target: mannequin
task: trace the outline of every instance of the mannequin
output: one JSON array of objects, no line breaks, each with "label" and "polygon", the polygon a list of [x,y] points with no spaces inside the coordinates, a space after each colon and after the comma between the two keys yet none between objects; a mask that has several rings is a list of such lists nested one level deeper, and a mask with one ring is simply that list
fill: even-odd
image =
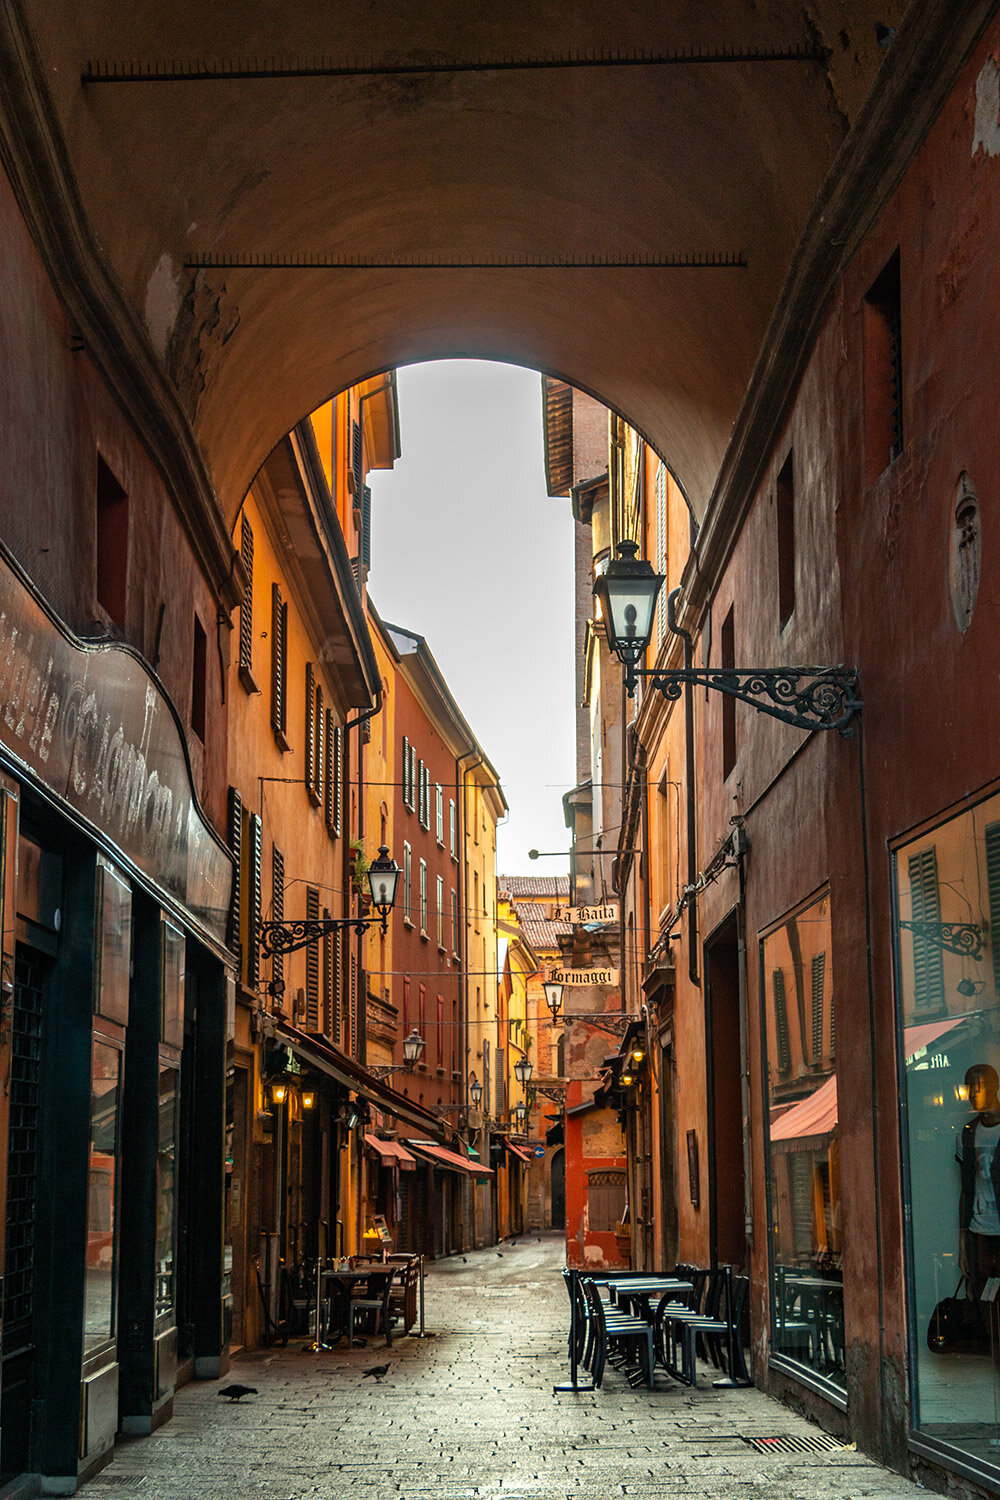
[{"label": "mannequin", "polygon": [[974,1297],[980,1300],[987,1278],[1000,1275],[1000,1096],[1000,1078],[993,1065],[982,1063],[969,1068],[965,1078],[970,1106],[976,1112],[963,1128],[958,1159],[961,1168],[960,1229],[960,1262],[969,1280]]}]

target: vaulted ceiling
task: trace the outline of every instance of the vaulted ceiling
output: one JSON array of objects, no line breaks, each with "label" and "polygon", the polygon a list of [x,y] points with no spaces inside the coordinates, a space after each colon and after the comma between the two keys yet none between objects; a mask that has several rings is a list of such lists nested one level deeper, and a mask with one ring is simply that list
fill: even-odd
[{"label": "vaulted ceiling", "polygon": [[879,0],[623,0],[507,0],[503,5],[455,5],[452,0],[266,0],[88,0],[4,0],[19,15],[86,220],[123,300],[138,318],[192,425],[214,485],[230,516],[266,453],[297,420],[333,392],[381,369],[422,358],[471,355],[515,361],[558,374],[620,410],[666,456],[697,513],[710,497],[764,339],[821,187],[907,33],[948,8],[939,0]]}]

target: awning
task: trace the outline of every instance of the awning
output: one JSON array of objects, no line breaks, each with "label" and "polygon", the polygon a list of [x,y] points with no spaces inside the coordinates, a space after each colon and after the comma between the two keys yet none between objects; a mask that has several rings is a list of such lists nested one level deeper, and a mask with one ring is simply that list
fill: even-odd
[{"label": "awning", "polygon": [[372,1148],[390,1165],[397,1165],[404,1170],[415,1170],[417,1164],[415,1158],[397,1141],[384,1140],[371,1133],[365,1133],[365,1144]]},{"label": "awning", "polygon": [[412,1127],[439,1136],[443,1131],[443,1126],[436,1116],[403,1096],[382,1081],[377,1079],[362,1065],[342,1052],[324,1037],[303,1032],[279,1019],[275,1026],[275,1037],[289,1047],[300,1060],[376,1106],[382,1111]]},{"label": "awning", "polygon": [[452,1170],[462,1171],[477,1177],[491,1177],[495,1175],[493,1169],[481,1165],[447,1149],[428,1142],[407,1140],[406,1144],[408,1148],[422,1157]]},{"label": "awning", "polygon": [[523,1161],[529,1164],[534,1160],[533,1152],[526,1148],[514,1143],[509,1140],[505,1140],[507,1149]]}]

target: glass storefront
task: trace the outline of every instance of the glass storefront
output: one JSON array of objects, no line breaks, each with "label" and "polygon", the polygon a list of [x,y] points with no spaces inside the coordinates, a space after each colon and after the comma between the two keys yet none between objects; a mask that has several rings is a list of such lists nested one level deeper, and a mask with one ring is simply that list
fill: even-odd
[{"label": "glass storefront", "polygon": [[1000,877],[1000,796],[993,796],[895,850],[897,992],[900,1005],[907,1189],[909,1201],[909,1296],[914,1428],[994,1466],[1000,1457],[1000,1349],[997,1294],[1000,1288],[1000,941]]},{"label": "glass storefront", "polygon": [[156,1173],[156,1238],[155,1253],[156,1263],[154,1316],[158,1318],[173,1311],[175,1298],[176,1195],[177,1191],[176,1174],[178,1104],[177,1068],[169,1067],[160,1069],[159,1082],[158,1147]]},{"label": "glass storefront", "polygon": [[764,1022],[769,1178],[769,1243],[772,1287],[772,1354],[794,1362],[815,1377],[846,1389],[842,1266],[834,992],[829,893],[822,894],[762,937],[760,951]]},{"label": "glass storefront", "polygon": [[120,1089],[122,1053],[118,1047],[95,1036],[92,1058],[91,1129],[88,1182],[88,1214],[84,1322],[84,1348],[87,1352],[115,1336],[115,1270]]}]

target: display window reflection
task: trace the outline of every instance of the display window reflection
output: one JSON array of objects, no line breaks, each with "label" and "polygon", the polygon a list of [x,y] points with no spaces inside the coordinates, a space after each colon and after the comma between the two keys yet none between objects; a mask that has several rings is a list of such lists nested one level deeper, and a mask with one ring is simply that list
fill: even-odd
[{"label": "display window reflection", "polygon": [[84,1320],[84,1349],[89,1350],[115,1338],[115,1285],[117,1241],[117,1194],[121,1059],[120,1048],[96,1036],[92,1052],[91,1129],[88,1180],[88,1209]]},{"label": "display window reflection", "polygon": [[834,982],[829,894],[824,892],[762,937],[761,956],[769,1175],[769,1227],[772,1301],[772,1352],[841,1388],[845,1387],[845,1362]]},{"label": "display window reflection", "polygon": [[1000,1288],[1000,1038],[1000,796],[992,796],[903,845],[894,852],[897,989],[900,1004],[906,1182],[909,1205],[908,1281],[914,1426],[923,1433],[993,1467],[998,1465],[997,1373],[997,1302],[990,1299]]},{"label": "display window reflection", "polygon": [[177,1189],[176,1176],[178,1097],[176,1067],[161,1068],[159,1075],[158,1142],[156,1169],[156,1242],[155,1247],[156,1267],[154,1316],[159,1317],[173,1313],[175,1298],[175,1274]]}]

